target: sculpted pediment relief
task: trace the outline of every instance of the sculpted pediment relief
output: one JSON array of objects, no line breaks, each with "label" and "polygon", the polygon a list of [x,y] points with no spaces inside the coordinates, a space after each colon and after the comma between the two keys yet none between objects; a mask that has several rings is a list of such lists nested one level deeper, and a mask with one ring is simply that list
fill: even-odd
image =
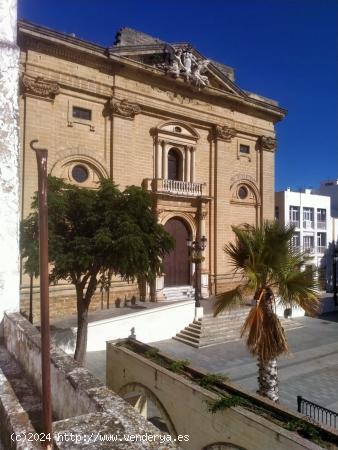
[{"label": "sculpted pediment relief", "polygon": [[174,80],[180,80],[196,89],[201,90],[210,87],[225,91],[234,95],[246,97],[247,95],[233,83],[233,70],[204,57],[195,49],[189,45],[185,44],[176,44],[172,45],[164,43],[160,44],[137,45],[122,47],[111,51],[124,57],[144,64],[162,71],[165,77]]}]

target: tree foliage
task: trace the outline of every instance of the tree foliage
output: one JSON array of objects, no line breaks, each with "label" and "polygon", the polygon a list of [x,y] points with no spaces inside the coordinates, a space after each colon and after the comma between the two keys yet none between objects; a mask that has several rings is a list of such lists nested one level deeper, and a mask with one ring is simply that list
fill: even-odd
[{"label": "tree foliage", "polygon": [[218,314],[225,309],[245,302],[249,295],[253,297],[254,303],[242,328],[242,336],[246,335],[246,342],[250,352],[265,362],[277,357],[288,350],[285,333],[278,318],[272,309],[277,300],[289,307],[297,305],[301,307],[309,314],[314,315],[318,308],[318,289],[314,269],[302,270],[309,258],[306,254],[292,248],[291,239],[295,229],[281,226],[278,222],[265,222],[262,226],[258,227],[249,226],[232,228],[235,235],[235,241],[225,246],[224,251],[229,257],[235,273],[241,276],[241,282],[233,289],[217,296],[214,314]]},{"label": "tree foliage", "polygon": [[250,296],[252,300],[252,307],[243,325],[241,335],[246,337],[246,344],[251,354],[257,357],[259,369],[258,376],[259,389],[258,393],[269,398],[274,401],[278,401],[279,396],[276,357],[288,351],[287,339],[283,328],[274,310],[277,299],[288,307],[296,305],[302,307],[308,314],[314,314],[318,307],[318,293],[315,275],[313,270],[302,270],[308,259],[307,255],[292,248],[291,239],[295,229],[281,226],[278,222],[266,222],[261,226],[233,227],[235,241],[225,246],[224,251],[229,257],[235,273],[241,277],[241,282],[230,291],[217,295],[214,312],[215,316],[224,310],[246,302]]},{"label": "tree foliage", "polygon": [[[129,282],[142,277],[151,281],[161,270],[162,260],[165,254],[173,248],[173,239],[156,220],[151,208],[151,196],[141,188],[133,186],[128,187],[122,192],[109,180],[101,180],[97,189],[88,189],[66,184],[63,180],[49,176],[48,181],[48,208],[50,280],[54,284],[61,280],[67,280],[76,286],[78,310],[87,311],[92,297],[100,282],[106,284],[112,275],[118,275]],[[38,199],[35,193],[32,205],[32,213],[22,222],[21,233],[22,256],[26,258],[24,266],[26,272],[32,270],[38,274],[38,245],[37,241],[38,219]]]}]

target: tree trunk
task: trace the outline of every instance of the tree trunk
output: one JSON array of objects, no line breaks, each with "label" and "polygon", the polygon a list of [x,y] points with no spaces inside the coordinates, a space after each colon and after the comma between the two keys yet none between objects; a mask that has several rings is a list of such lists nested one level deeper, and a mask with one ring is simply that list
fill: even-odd
[{"label": "tree trunk", "polygon": [[259,390],[256,392],[260,395],[266,397],[275,402],[279,402],[278,374],[277,371],[277,359],[275,358],[266,363],[262,359],[258,358],[258,380]]},{"label": "tree trunk", "polygon": [[[93,296],[95,292],[97,285],[97,281],[96,277],[99,270],[97,270],[82,279],[82,281],[76,282],[75,280],[75,284],[77,295],[77,309],[78,325],[77,332],[76,347],[74,357],[75,360],[82,364],[84,363],[85,359],[87,345],[88,325],[88,312],[90,303]],[[86,289],[85,296],[84,293],[85,287]]]},{"label": "tree trunk", "polygon": [[75,360],[82,364],[84,363],[87,345],[88,325],[88,308],[85,304],[84,300],[82,299],[77,302],[77,315],[78,319],[77,321],[78,325],[77,332],[76,347],[74,357]]}]

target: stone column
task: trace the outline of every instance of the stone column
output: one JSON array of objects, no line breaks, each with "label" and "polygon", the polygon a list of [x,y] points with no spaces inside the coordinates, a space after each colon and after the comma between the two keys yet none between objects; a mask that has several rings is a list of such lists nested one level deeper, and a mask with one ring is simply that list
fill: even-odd
[{"label": "stone column", "polygon": [[156,167],[155,174],[155,178],[159,179],[162,178],[162,141],[158,139],[157,138],[156,147],[156,156],[155,154],[156,162],[155,160]]},{"label": "stone column", "polygon": [[190,173],[190,180],[191,182],[195,182],[195,152],[196,148],[195,147],[191,147],[191,156]]},{"label": "stone column", "polygon": [[168,158],[167,153],[168,149],[167,148],[168,144],[163,141],[162,142],[162,177],[163,179],[167,179],[168,177]]},{"label": "stone column", "polygon": [[190,182],[190,176],[191,168],[190,155],[191,157],[190,149],[187,145],[185,148],[185,181]]},{"label": "stone column", "polygon": [[19,217],[19,145],[18,122],[18,95],[19,73],[19,50],[16,44],[17,22],[17,0],[0,0],[0,59],[1,63],[0,70],[0,128],[1,132],[0,147],[0,196],[1,212],[0,237],[1,246],[0,259],[0,322],[5,311],[19,311]]}]

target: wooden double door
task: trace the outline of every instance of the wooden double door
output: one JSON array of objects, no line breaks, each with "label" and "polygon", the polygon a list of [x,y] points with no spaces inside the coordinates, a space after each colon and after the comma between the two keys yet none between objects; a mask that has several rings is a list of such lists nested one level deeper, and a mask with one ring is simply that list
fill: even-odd
[{"label": "wooden double door", "polygon": [[177,218],[172,218],[165,224],[165,228],[173,237],[175,241],[175,249],[165,256],[164,261],[164,287],[190,285],[190,269],[189,250],[187,244],[187,240],[190,236],[190,233],[187,227],[183,221]]}]

